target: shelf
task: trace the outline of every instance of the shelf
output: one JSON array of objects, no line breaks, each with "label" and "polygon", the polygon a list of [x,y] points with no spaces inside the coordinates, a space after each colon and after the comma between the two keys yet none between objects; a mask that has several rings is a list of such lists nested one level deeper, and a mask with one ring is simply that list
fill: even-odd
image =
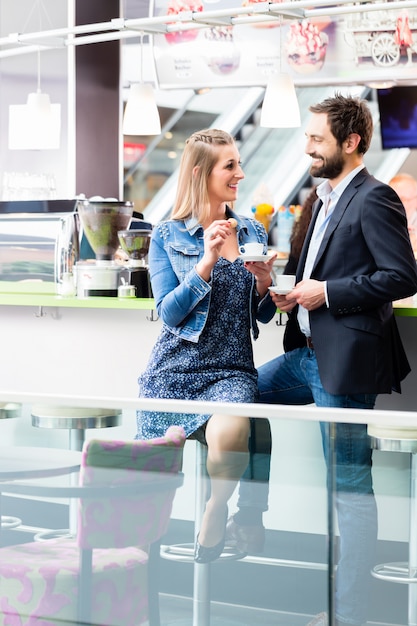
[{"label": "shelf", "polygon": [[155,309],[154,299],[145,298],[90,297],[83,298],[59,296],[55,292],[55,284],[41,281],[0,282],[0,305],[5,306],[22,306],[74,308],[136,310],[146,310]]}]

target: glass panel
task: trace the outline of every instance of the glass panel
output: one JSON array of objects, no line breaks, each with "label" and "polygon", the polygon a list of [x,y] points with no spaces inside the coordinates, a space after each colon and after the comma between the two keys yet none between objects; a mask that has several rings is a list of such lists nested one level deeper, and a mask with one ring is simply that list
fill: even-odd
[{"label": "glass panel", "polygon": [[[167,534],[163,537],[158,579],[162,625],[232,626],[259,624],[266,626],[304,626],[318,613],[340,606],[343,588],[339,577],[336,595],[328,597],[336,579],[328,573],[338,564],[339,576],[344,568],[346,585],[357,585],[359,571],[354,559],[355,550],[372,564],[363,568],[365,578],[348,604],[348,611],[356,612],[362,596],[368,600],[368,622],[384,624],[412,624],[416,606],[413,585],[407,586],[408,577],[415,579],[415,567],[410,571],[407,561],[414,558],[414,534],[409,545],[409,531],[415,527],[415,474],[416,430],[401,424],[401,413],[395,413],[396,427],[384,426],[384,412],[372,412],[371,443],[374,450],[373,476],[378,510],[378,538],[375,554],[371,554],[372,538],[376,533],[373,498],[354,491],[332,492],[342,473],[354,473],[355,465],[334,463],[344,427],[332,422],[326,424],[330,445],[328,456],[330,471],[326,471],[319,420],[328,416],[311,407],[272,407],[263,411],[271,423],[272,449],[269,484],[265,483],[265,468],[269,463],[267,430],[262,433],[263,420],[258,419],[258,446],[264,449],[230,500],[228,514],[236,516],[228,536],[234,538],[234,547],[230,543],[220,560],[206,566],[193,564],[194,541],[199,530],[202,511],[209,489],[205,469],[206,447],[196,441],[187,441],[184,452],[183,483],[177,490]],[[70,523],[71,510],[66,489],[73,488],[78,480],[65,473],[58,476],[14,479],[3,475],[2,513],[6,516],[23,518],[20,525],[12,529],[13,520],[4,520],[9,527],[2,527],[2,546],[30,541],[35,531],[62,530]],[[65,451],[58,457],[56,451],[69,449],[68,429],[33,427],[34,404],[22,396],[22,403],[13,402],[13,411],[2,410],[2,446],[17,446],[13,465],[2,463],[3,470],[12,474],[26,449],[27,454],[22,464],[48,463],[63,468],[70,456]],[[119,401],[123,408],[123,424],[114,426],[110,423],[98,430],[93,426],[82,435],[86,440],[131,441],[135,416],[134,399]],[[246,525],[246,534],[239,530],[237,511],[241,510],[245,487],[253,505],[263,511],[264,539],[261,526]],[[41,490],[36,497],[26,494],[22,501],[18,493],[26,484]],[[339,559],[345,548],[340,536],[353,538],[344,564]],[[347,421],[351,426],[364,415],[349,411]],[[332,504],[348,514],[341,517],[329,515]],[[58,404],[57,396],[41,398],[46,407]],[[39,452],[46,447],[51,452],[39,461]],[[5,552],[2,556],[2,568],[8,562]],[[191,411],[184,402],[180,410]],[[92,407],[94,398],[84,398]],[[68,398],[62,398],[61,405],[68,404]],[[246,555],[238,546],[246,545]],[[65,497],[53,498],[63,492]],[[390,414],[385,411],[386,423]]]}]

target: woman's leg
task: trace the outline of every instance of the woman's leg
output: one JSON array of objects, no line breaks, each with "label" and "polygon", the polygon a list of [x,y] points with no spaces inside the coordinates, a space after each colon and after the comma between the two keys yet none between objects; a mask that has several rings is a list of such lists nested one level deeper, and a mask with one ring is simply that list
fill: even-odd
[{"label": "woman's leg", "polygon": [[227,511],[227,502],[233,493],[237,483],[247,467],[248,461],[249,418],[234,416],[215,414],[208,421],[205,434],[208,448],[207,457],[207,469],[210,479],[210,496],[203,517],[198,540],[202,547],[212,547],[217,545],[224,539]]}]

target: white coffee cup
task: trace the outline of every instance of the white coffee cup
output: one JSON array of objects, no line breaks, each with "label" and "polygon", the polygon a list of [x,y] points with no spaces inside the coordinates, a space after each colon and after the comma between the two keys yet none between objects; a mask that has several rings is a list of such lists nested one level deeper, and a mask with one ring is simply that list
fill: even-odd
[{"label": "white coffee cup", "polygon": [[295,284],[295,275],[277,274],[275,280],[275,285],[277,289],[284,291],[290,291],[294,288]]},{"label": "white coffee cup", "polygon": [[242,244],[239,249],[241,254],[247,255],[250,256],[259,256],[264,254],[264,246],[262,243],[254,242],[250,242],[248,243]]}]

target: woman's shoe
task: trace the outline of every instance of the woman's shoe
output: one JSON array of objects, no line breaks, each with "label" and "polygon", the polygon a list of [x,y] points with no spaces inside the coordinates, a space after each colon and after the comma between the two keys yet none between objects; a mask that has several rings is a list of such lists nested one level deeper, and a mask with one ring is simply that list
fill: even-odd
[{"label": "woman's shoe", "polygon": [[208,563],[213,561],[219,558],[223,551],[225,542],[225,535],[219,543],[214,546],[210,547],[206,547],[201,545],[198,540],[199,535],[197,535],[194,556],[194,561],[198,563]]}]

